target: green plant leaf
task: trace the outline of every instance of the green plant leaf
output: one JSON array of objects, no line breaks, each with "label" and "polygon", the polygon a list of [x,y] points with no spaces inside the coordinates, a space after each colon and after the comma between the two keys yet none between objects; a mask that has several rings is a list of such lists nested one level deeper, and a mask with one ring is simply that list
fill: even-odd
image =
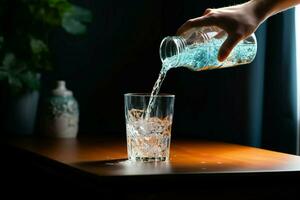
[{"label": "green plant leaf", "polygon": [[16,64],[16,59],[14,54],[12,53],[6,53],[3,59],[2,64],[3,64],[3,68],[7,69],[12,67],[12,66]]},{"label": "green plant leaf", "polygon": [[4,80],[7,79],[8,75],[8,72],[4,71],[0,71],[0,80]]},{"label": "green plant leaf", "polygon": [[24,84],[28,88],[32,90],[38,90],[40,87],[40,83],[39,74],[38,74],[35,72],[29,71],[27,71],[20,74],[20,79]]},{"label": "green plant leaf", "polygon": [[48,0],[48,4],[50,8],[57,10],[60,15],[60,16],[69,9],[71,8],[71,3],[66,0]]},{"label": "green plant leaf", "polygon": [[9,74],[8,78],[8,82],[12,89],[13,88],[18,89],[18,90],[22,88],[22,83],[20,79],[18,78],[16,74],[12,73],[10,74]]},{"label": "green plant leaf", "polygon": [[48,52],[49,50],[47,46],[43,41],[32,37],[31,39],[30,37],[30,45],[31,49],[34,54],[39,54],[43,52]]},{"label": "green plant leaf", "polygon": [[68,32],[75,35],[84,34],[86,31],[86,26],[84,23],[90,22],[92,18],[91,16],[91,12],[89,10],[76,6],[72,6],[68,11],[63,14],[62,23],[63,28]]},{"label": "green plant leaf", "polygon": [[57,7],[59,5],[68,5],[68,1],[66,0],[48,0],[49,5],[52,7]]},{"label": "green plant leaf", "polygon": [[[10,0],[0,1],[0,15],[1,19],[5,19],[11,26],[0,25],[0,81],[5,81],[9,84],[12,91],[16,93],[28,90],[35,90],[40,88],[40,81],[37,74],[45,72],[51,68],[53,60],[50,48],[47,43],[49,36],[55,28],[62,27],[68,33],[78,35],[85,33],[87,29],[86,25],[93,19],[90,11],[84,8],[72,4],[70,0],[20,0],[14,1]],[[3,32],[7,34],[2,35]]]},{"label": "green plant leaf", "polygon": [[92,16],[91,12],[87,9],[77,6],[73,5],[70,10],[73,15],[73,18],[79,21],[83,22],[88,23],[92,21]]}]

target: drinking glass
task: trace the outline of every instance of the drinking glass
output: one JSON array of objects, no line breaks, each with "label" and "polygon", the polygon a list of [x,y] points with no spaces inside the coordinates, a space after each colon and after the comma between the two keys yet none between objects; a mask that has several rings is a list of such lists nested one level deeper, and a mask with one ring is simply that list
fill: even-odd
[{"label": "drinking glass", "polygon": [[136,161],[165,161],[169,160],[172,123],[174,108],[175,95],[169,94],[161,94],[153,96],[152,106],[148,105],[151,95],[146,93],[128,93],[124,95],[125,107],[126,130],[127,138],[127,143],[128,159]]}]

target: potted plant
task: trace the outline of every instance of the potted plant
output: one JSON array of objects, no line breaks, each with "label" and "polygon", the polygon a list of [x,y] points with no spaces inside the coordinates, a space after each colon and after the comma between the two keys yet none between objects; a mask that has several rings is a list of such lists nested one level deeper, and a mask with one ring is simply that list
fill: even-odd
[{"label": "potted plant", "polygon": [[[54,29],[62,28],[68,33],[75,35],[80,35],[86,33],[86,23],[91,22],[91,14],[89,10],[75,5],[66,0],[0,0],[0,82],[2,90],[2,96],[0,102],[2,107],[1,114],[5,118],[1,120],[7,127],[16,127],[24,132],[32,133],[33,129],[38,100],[38,93],[40,86],[40,77],[43,73],[52,69],[53,65],[51,57],[51,50],[48,43],[49,36]],[[16,130],[7,130],[14,132]]]}]

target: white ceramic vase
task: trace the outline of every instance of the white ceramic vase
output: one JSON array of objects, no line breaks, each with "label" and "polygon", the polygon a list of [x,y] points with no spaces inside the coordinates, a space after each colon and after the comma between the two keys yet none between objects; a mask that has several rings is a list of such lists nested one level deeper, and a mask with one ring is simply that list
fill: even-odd
[{"label": "white ceramic vase", "polygon": [[79,115],[79,111],[78,104],[76,100],[73,95],[72,91],[68,90],[66,87],[65,81],[57,81],[57,86],[52,92],[50,97],[46,101],[46,108],[44,128],[46,135],[51,137],[60,138],[76,138],[78,131]]}]

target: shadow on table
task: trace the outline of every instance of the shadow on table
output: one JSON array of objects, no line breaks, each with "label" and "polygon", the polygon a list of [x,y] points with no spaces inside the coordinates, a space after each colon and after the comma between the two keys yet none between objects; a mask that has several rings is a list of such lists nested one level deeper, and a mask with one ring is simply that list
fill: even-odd
[{"label": "shadow on table", "polygon": [[171,166],[169,162],[135,162],[124,158],[124,159],[103,160],[99,161],[88,161],[73,163],[74,166],[83,170],[90,172],[95,173],[98,175],[105,176],[109,176],[114,175],[112,176],[133,175],[142,175],[167,174],[171,172]]},{"label": "shadow on table", "polygon": [[89,167],[98,167],[109,166],[118,165],[124,162],[129,160],[126,158],[122,158],[120,159],[105,160],[93,161],[87,161],[72,163],[75,164],[76,166]]}]

